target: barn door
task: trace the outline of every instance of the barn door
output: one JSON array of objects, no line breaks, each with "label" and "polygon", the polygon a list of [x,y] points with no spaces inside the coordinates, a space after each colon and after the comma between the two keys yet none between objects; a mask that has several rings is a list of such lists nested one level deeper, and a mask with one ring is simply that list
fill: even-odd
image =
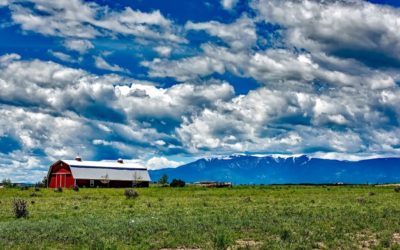
[{"label": "barn door", "polygon": [[59,173],[58,178],[59,176],[58,187],[62,188],[62,183],[63,179],[61,173],[60,175]]},{"label": "barn door", "polygon": [[56,187],[59,188],[57,187],[61,188],[65,188],[66,186],[66,174],[59,174],[57,175],[56,176]]}]

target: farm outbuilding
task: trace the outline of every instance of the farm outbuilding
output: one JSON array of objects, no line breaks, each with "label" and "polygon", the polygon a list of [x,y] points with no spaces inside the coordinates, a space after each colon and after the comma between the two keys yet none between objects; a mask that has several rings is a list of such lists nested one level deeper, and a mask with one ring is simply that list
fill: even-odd
[{"label": "farm outbuilding", "polygon": [[60,160],[51,165],[49,169],[47,178],[49,188],[68,188],[76,186],[81,187],[131,187],[135,186],[144,187],[148,187],[151,180],[147,168],[137,163],[126,163],[122,160],[114,161],[82,161],[80,157],[78,157],[73,160]]}]

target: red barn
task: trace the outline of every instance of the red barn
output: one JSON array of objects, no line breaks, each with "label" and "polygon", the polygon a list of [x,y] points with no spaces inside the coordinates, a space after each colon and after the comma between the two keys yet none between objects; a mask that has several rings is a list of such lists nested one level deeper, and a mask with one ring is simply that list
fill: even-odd
[{"label": "red barn", "polygon": [[51,165],[48,172],[48,188],[70,188],[75,186],[84,187],[130,187],[135,186],[148,187],[150,182],[151,181],[146,167],[144,167],[137,163],[124,163],[121,159],[115,162],[107,161],[83,161],[78,157],[73,160],[60,160]]}]

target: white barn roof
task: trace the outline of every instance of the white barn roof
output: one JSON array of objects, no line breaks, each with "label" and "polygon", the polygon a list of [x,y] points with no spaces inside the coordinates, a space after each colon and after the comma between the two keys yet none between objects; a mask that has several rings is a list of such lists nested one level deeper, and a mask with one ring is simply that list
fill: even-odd
[{"label": "white barn roof", "polygon": [[147,168],[137,163],[124,163],[104,161],[88,161],[66,160],[61,161],[69,165],[73,176],[76,179],[85,179],[102,180],[106,179],[110,180],[127,181],[151,181],[150,177],[148,173]]}]

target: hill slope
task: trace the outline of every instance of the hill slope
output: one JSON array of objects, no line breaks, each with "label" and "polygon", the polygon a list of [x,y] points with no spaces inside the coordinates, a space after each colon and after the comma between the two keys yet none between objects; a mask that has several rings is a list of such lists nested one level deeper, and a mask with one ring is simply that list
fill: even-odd
[{"label": "hill slope", "polygon": [[240,155],[220,158],[201,159],[191,163],[175,168],[156,170],[150,171],[150,175],[153,181],[157,181],[162,174],[167,174],[170,180],[177,178],[190,182],[202,181],[207,180],[232,182],[236,184],[286,184],[290,183],[294,184],[307,183],[313,184],[334,183],[340,182],[357,184],[378,183],[400,183],[400,158],[383,158],[358,161],[345,161],[311,158],[304,156],[283,158],[270,156],[259,157],[255,156],[246,156]]}]

